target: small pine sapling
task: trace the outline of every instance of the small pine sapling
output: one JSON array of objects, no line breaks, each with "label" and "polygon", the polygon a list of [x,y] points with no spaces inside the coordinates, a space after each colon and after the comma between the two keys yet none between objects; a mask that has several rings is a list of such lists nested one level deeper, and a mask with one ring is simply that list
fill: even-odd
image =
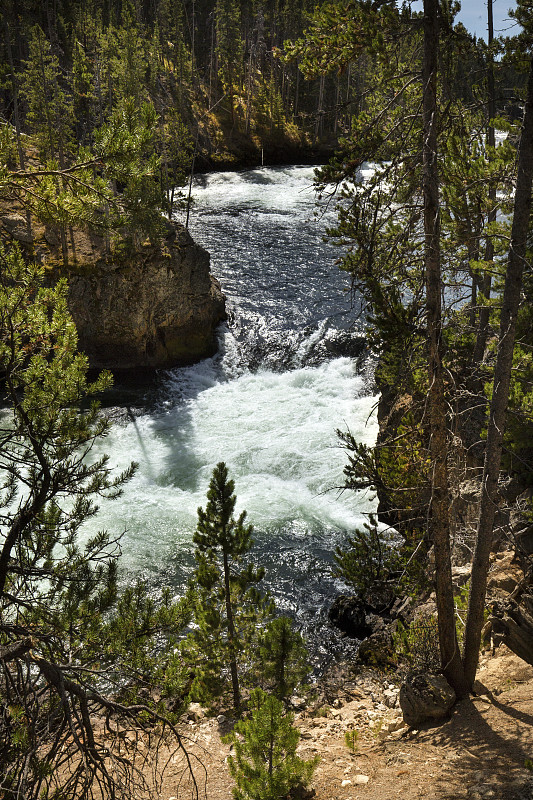
[{"label": "small pine sapling", "polygon": [[234,708],[238,710],[241,704],[241,677],[252,659],[251,652],[256,645],[259,627],[272,614],[273,604],[269,598],[262,595],[255,586],[263,578],[264,570],[242,560],[252,546],[252,526],[245,524],[246,512],[242,512],[237,520],[233,515],[236,499],[233,480],[228,480],[227,466],[221,461],[214,469],[207,496],[208,502],[205,509],[198,508],[198,524],[193,539],[196,546],[195,557],[197,565],[191,579],[191,589],[193,596],[193,617],[197,627],[187,637],[182,647],[183,657],[193,665],[196,674],[191,693],[194,698],[203,703],[209,703],[223,695],[226,684],[228,669],[230,674]]},{"label": "small pine sapling", "polygon": [[358,745],[357,744],[359,733],[356,729],[350,729],[345,732],[345,743],[347,747],[352,753],[356,753]]},{"label": "small pine sapling", "polygon": [[318,761],[317,757],[306,761],[296,756],[296,750],[300,736],[299,732],[292,726],[293,718],[292,714],[284,714],[284,709],[281,701],[258,688],[251,692],[249,705],[250,716],[246,719],[239,721],[226,740],[234,745],[235,755],[228,758],[230,772],[236,783],[233,792],[234,800],[277,800],[286,796],[295,788],[308,786]]},{"label": "small pine sapling", "polygon": [[306,679],[309,672],[308,654],[302,636],[293,629],[290,619],[283,616],[272,620],[266,627],[263,634],[260,647],[260,656],[263,678],[267,686],[278,699],[284,700],[292,694],[296,686]]},{"label": "small pine sapling", "polygon": [[364,530],[356,530],[347,540],[347,548],[337,547],[335,555],[336,568],[334,572],[335,576],[342,578],[356,594],[358,598],[377,607],[386,606],[396,597],[398,577],[402,574],[402,556],[397,542],[391,534],[380,530],[375,518],[371,514],[369,523],[364,523]]}]

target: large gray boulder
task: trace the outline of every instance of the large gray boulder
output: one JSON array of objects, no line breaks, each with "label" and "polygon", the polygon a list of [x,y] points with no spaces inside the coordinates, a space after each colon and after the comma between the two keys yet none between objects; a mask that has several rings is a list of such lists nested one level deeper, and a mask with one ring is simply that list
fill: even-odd
[{"label": "large gray boulder", "polygon": [[0,217],[0,233],[6,232],[5,233],[14,240],[22,244],[31,244],[33,241],[33,237],[28,225],[27,219],[20,214],[16,213],[12,213],[10,214],[5,214]]},{"label": "large gray boulder", "polygon": [[456,700],[455,692],[443,676],[419,672],[409,673],[400,689],[399,701],[404,720],[410,727],[417,727],[427,721],[443,719],[447,717]]}]

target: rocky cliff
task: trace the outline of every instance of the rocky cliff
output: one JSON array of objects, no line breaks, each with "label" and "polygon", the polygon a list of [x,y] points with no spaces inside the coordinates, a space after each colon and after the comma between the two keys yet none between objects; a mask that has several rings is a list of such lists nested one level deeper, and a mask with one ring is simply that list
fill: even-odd
[{"label": "rocky cliff", "polygon": [[89,271],[75,271],[69,278],[69,305],[78,329],[80,348],[88,355],[91,366],[116,370],[143,368],[167,368],[192,362],[213,354],[216,349],[215,328],[224,317],[224,299],[218,283],[210,273],[208,253],[196,244],[182,226],[175,225],[161,246],[144,245],[132,255],[110,259],[99,259]]},{"label": "rocky cliff", "polygon": [[145,243],[134,250],[116,248],[108,254],[103,238],[78,231],[69,231],[69,270],[61,268],[59,237],[54,229],[35,226],[29,231],[24,217],[17,214],[0,216],[0,228],[3,236],[17,240],[24,248],[33,245],[35,254],[46,265],[50,281],[66,273],[69,286],[69,306],[78,330],[80,349],[86,353],[91,367],[116,371],[163,368],[190,363],[211,355],[216,351],[216,326],[225,316],[224,298],[217,280],[210,273],[209,254],[195,243],[184,227],[176,223],[168,223],[165,237],[155,244]]}]

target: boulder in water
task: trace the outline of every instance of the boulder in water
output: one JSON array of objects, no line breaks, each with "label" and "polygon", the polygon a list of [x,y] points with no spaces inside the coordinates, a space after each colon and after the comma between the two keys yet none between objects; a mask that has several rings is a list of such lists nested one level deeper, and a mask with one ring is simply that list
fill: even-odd
[{"label": "boulder in water", "polygon": [[372,627],[367,623],[366,616],[366,605],[355,596],[338,595],[328,612],[328,616],[332,624],[348,636],[359,639],[364,639],[372,633]]},{"label": "boulder in water", "polygon": [[352,357],[356,358],[361,356],[366,351],[367,343],[365,336],[347,331],[337,331],[335,334],[325,339],[324,342],[326,349],[332,354],[336,356]]}]

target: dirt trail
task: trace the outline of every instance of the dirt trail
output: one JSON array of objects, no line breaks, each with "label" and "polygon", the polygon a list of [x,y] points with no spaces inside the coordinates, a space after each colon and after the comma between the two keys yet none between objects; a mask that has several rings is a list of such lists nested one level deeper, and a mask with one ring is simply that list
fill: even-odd
[{"label": "dirt trail", "polygon": [[[343,686],[330,708],[321,711],[328,716],[310,716],[304,711],[297,713],[295,721],[302,734],[298,752],[304,757],[318,754],[321,759],[311,786],[316,800],[452,800],[457,798],[507,800],[533,800],[533,773],[525,767],[526,761],[533,760],[533,669],[502,646],[494,657],[483,657],[478,677],[480,694],[457,704],[450,719],[439,726],[425,726],[419,732],[402,727],[394,689],[388,678],[358,677]],[[194,763],[201,796],[211,800],[231,800],[232,781],[226,763],[230,747],[221,742],[220,736],[226,728],[216,720],[205,718],[181,727]],[[191,786],[179,758],[169,764],[160,793],[162,800],[189,797]],[[357,752],[351,753],[345,743],[345,731],[358,730]]]}]

